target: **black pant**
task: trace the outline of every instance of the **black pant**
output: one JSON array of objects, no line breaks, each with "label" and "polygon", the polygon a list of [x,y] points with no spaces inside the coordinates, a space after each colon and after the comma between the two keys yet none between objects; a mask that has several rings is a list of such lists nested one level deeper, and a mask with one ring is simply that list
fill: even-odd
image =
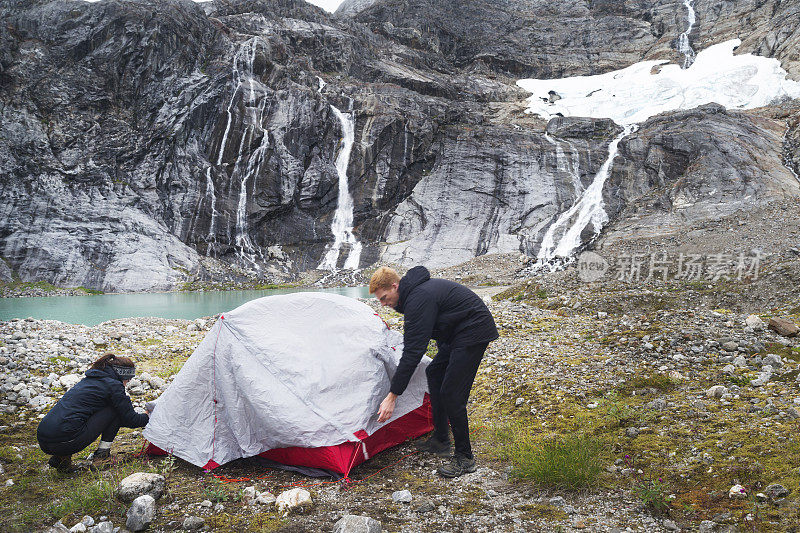
[{"label": "black pant", "polygon": [[466,405],[480,362],[489,343],[478,344],[478,345],[465,346],[438,344],[438,353],[426,370],[434,424],[434,436],[441,442],[449,442],[448,429],[448,419],[453,433],[455,452],[469,458],[473,458],[470,444]]},{"label": "black pant", "polygon": [[39,439],[39,445],[46,454],[52,455],[67,456],[79,452],[88,446],[102,434],[102,441],[110,442],[114,440],[121,426],[121,422],[116,411],[109,406],[91,416],[80,430],[74,436],[67,440],[59,442],[46,442]]}]

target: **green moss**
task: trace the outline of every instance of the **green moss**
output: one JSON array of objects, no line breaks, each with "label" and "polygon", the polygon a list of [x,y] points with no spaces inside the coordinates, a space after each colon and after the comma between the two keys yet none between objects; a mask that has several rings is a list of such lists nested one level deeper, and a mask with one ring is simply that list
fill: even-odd
[{"label": "green moss", "polygon": [[528,520],[537,520],[535,519],[551,521],[565,520],[569,517],[564,510],[547,504],[531,503],[532,504],[524,504],[515,506],[516,509],[522,512],[522,518]]},{"label": "green moss", "polygon": [[646,376],[637,376],[626,381],[618,390],[623,393],[630,393],[636,390],[651,388],[661,391],[668,391],[676,388],[676,384],[668,375],[656,373]]},{"label": "green moss", "polygon": [[139,343],[143,346],[151,346],[163,344],[164,341],[160,339],[152,338],[147,338]]}]

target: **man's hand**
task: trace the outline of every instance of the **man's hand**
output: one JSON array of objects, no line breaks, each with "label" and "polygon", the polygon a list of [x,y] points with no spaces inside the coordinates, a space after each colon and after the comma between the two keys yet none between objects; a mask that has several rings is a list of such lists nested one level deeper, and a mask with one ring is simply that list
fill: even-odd
[{"label": "man's hand", "polygon": [[378,412],[378,422],[382,423],[390,419],[394,410],[397,397],[397,395],[390,392],[386,397],[381,403]]}]

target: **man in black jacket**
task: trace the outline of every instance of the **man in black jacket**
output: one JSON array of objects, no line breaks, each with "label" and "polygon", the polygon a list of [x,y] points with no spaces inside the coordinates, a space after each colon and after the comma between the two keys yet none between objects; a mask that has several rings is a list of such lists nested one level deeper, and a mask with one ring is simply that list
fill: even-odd
[{"label": "man in black jacket", "polygon": [[405,315],[404,350],[391,384],[390,391],[381,404],[378,413],[379,423],[388,420],[394,411],[396,398],[404,392],[415,369],[424,354],[431,339],[437,340],[438,353],[426,370],[433,416],[434,434],[418,448],[442,456],[450,454],[448,419],[453,433],[455,452],[449,464],[440,468],[439,473],[446,477],[454,477],[477,470],[470,445],[466,405],[480,362],[489,342],[499,337],[492,315],[480,297],[463,285],[445,279],[432,279],[426,267],[418,266],[413,268],[401,279],[394,270],[383,266],[374,273],[370,282],[370,293],[375,295],[384,306],[388,306]]}]

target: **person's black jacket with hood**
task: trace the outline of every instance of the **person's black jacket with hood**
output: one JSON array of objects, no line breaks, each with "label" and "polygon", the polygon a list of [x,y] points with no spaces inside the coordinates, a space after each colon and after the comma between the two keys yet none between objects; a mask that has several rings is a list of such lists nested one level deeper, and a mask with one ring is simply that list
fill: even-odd
[{"label": "person's black jacket with hood", "polygon": [[446,344],[452,347],[465,346],[487,343],[499,337],[493,317],[481,298],[468,288],[455,282],[438,278],[431,279],[429,271],[424,266],[418,266],[409,270],[399,283],[399,298],[396,310],[405,315],[404,346],[403,353],[396,372],[392,380],[390,391],[398,395],[404,392],[431,339],[436,340],[439,345]]},{"label": "person's black jacket with hood", "polygon": [[66,442],[78,435],[89,418],[94,414],[110,406],[116,411],[123,427],[143,427],[149,422],[149,415],[135,412],[121,379],[109,364],[108,365],[101,369],[89,369],[83,379],[67,391],[64,395],[42,420],[38,426],[37,435],[39,441],[51,443]]}]

